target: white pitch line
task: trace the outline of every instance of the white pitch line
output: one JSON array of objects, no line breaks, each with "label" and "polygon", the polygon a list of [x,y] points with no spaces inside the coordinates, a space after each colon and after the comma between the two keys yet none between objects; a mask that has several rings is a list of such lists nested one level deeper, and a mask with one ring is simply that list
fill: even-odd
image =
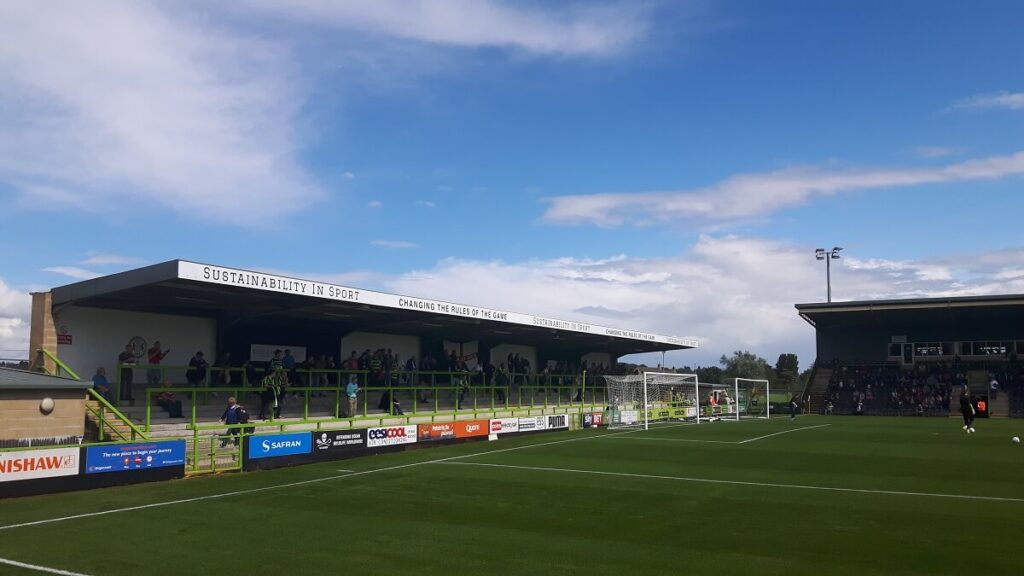
[{"label": "white pitch line", "polygon": [[13,566],[19,568],[52,574],[67,576],[89,576],[82,573],[69,571],[20,562],[8,559],[0,558],[0,564]]},{"label": "white pitch line", "polygon": [[797,428],[783,431],[754,438],[748,439],[738,442],[738,444],[744,444],[772,437],[799,431],[816,429],[831,426],[831,424],[824,424],[821,425]]},{"label": "white pitch line", "polygon": [[981,496],[885,490],[880,490],[834,487],[756,482],[748,481],[726,480],[617,472],[513,465],[471,462],[430,462],[449,465],[488,467],[534,471],[557,472],[635,478],[667,480],[684,482],[762,487],[803,490],[809,490],[880,495],[925,497],[979,501],[1007,502],[1024,503],[1024,498]]},{"label": "white pitch line", "polygon": [[174,505],[255,493],[266,491],[312,484],[382,472],[402,469],[420,465],[438,463],[489,454],[494,454],[537,447],[547,446],[593,439],[607,436],[633,433],[639,430],[632,430],[623,432],[604,434],[546,442],[469,454],[399,465],[308,480],[196,497],[107,510],[0,526],[0,531],[47,524],[72,520]]},{"label": "white pitch line", "polygon": [[738,444],[741,442],[735,441],[707,440],[701,439],[662,438],[652,437],[645,437],[631,436],[629,437],[617,437],[611,438],[617,440],[644,440],[651,441],[674,442],[701,443],[724,444]]}]

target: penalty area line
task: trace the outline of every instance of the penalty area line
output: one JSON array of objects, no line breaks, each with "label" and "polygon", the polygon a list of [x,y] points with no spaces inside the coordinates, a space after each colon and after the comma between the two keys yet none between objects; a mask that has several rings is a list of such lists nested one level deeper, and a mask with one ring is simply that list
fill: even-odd
[{"label": "penalty area line", "polygon": [[807,430],[817,429],[831,426],[831,424],[824,424],[822,425],[810,426],[787,430],[744,440],[737,443],[740,444],[744,444],[761,440],[785,434]]},{"label": "penalty area line", "polygon": [[28,570],[52,574],[67,576],[89,576],[87,574],[59,569],[21,562],[4,558],[0,558],[0,565],[7,565]]},{"label": "penalty area line", "polygon": [[801,490],[807,490],[878,495],[923,497],[980,501],[1024,503],[1024,498],[967,495],[866,489],[790,484],[700,478],[589,470],[514,465],[487,463],[446,461],[435,464],[486,467],[543,472],[556,472],[630,478],[665,480],[694,483],[716,484]]}]

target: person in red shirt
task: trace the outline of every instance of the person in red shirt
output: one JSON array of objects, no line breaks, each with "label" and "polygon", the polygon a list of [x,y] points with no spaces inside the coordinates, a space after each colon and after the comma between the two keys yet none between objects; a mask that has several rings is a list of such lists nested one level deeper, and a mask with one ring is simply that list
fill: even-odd
[{"label": "person in red shirt", "polygon": [[160,341],[155,341],[152,347],[147,350],[148,363],[151,367],[147,369],[147,384],[156,386],[160,384],[161,380],[161,371],[158,367],[162,360],[169,354],[170,350],[162,351]]}]

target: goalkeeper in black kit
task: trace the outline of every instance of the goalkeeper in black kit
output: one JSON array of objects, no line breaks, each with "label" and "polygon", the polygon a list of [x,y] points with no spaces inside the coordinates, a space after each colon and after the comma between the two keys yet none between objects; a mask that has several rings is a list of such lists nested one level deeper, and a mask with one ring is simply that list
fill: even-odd
[{"label": "goalkeeper in black kit", "polygon": [[963,429],[968,433],[974,433],[973,423],[975,414],[975,410],[969,394],[967,386],[964,386],[961,391],[960,402],[960,410],[962,414],[964,422]]}]

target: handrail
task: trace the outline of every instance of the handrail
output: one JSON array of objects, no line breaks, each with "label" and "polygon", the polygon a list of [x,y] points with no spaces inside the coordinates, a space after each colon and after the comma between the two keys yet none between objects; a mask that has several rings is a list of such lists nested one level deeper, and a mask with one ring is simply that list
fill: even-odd
[{"label": "handrail", "polygon": [[61,369],[68,373],[69,376],[76,380],[81,380],[81,378],[69,367],[55,355],[44,349],[38,349],[37,352],[41,353],[52,361],[54,361],[58,368],[57,375],[59,375]]},{"label": "handrail", "polygon": [[143,440],[148,440],[148,438],[138,426],[128,418],[115,407],[104,397],[93,389],[91,388],[87,390],[89,395],[100,404],[101,407],[110,411],[116,417],[130,428],[133,434],[133,439],[137,436]]}]

